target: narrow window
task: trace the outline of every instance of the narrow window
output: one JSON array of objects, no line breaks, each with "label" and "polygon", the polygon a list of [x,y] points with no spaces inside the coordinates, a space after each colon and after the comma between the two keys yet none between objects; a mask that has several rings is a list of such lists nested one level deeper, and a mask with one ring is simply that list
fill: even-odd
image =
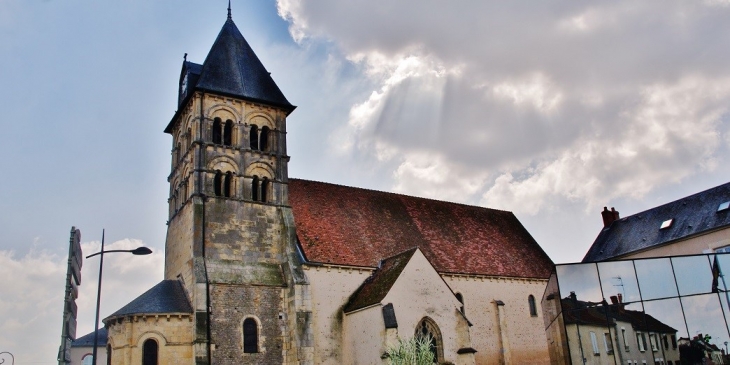
[{"label": "narrow window", "polygon": [[534,317],[535,316],[537,316],[537,311],[536,306],[535,299],[533,295],[529,295],[528,300],[530,315]]},{"label": "narrow window", "polygon": [[630,348],[629,345],[628,341],[626,337],[626,332],[625,328],[622,327],[621,330],[622,337],[624,345],[625,351],[628,352]]},{"label": "narrow window", "polygon": [[221,144],[222,142],[221,130],[222,126],[221,119],[219,118],[215,118],[214,121],[212,131],[212,142],[215,144]]},{"label": "narrow window", "polygon": [[600,353],[598,345],[597,338],[595,332],[590,332],[590,336],[594,355],[599,355]]},{"label": "narrow window", "polygon": [[258,127],[255,125],[251,125],[250,134],[250,148],[253,150],[258,150],[259,148],[258,140],[259,138]]},{"label": "narrow window", "polygon": [[606,351],[607,354],[613,354],[613,345],[610,333],[604,333],[604,344]]},{"label": "narrow window", "polygon": [[261,128],[260,141],[260,150],[263,151],[267,151],[268,149],[269,143],[269,131],[270,131],[269,127],[265,126]]},{"label": "narrow window", "polygon": [[158,365],[158,342],[152,339],[149,339],[144,342],[143,347],[143,356],[142,365]]},{"label": "narrow window", "polygon": [[461,313],[464,314],[465,314],[464,303],[463,297],[461,293],[456,293],[455,296],[457,300],[461,303],[460,310]]},{"label": "narrow window", "polygon": [[259,181],[258,176],[255,175],[252,180],[251,189],[251,198],[254,202],[259,200]]},{"label": "narrow window", "polygon": [[443,347],[441,333],[437,325],[431,318],[424,317],[417,326],[415,336],[426,339],[430,342],[430,350],[434,357],[434,363],[439,363],[443,362]]},{"label": "narrow window", "polygon": [[232,177],[232,173],[228,171],[225,175],[224,184],[224,196],[227,197],[231,197]]},{"label": "narrow window", "polygon": [[[111,365],[112,361],[112,348],[110,344],[107,344],[107,365]],[[97,355],[98,357],[98,354]]]},{"label": "narrow window", "polygon": [[666,334],[662,336],[663,339],[664,349],[667,350],[669,349],[668,337]]},{"label": "narrow window", "polygon": [[183,153],[182,155],[181,143],[178,142],[177,145],[177,147],[175,155],[175,161],[179,161],[182,157]]},{"label": "narrow window", "polygon": [[643,333],[639,332],[637,332],[636,335],[638,347],[639,347],[639,351],[644,352],[646,349],[646,339]]},{"label": "narrow window", "polygon": [[217,170],[214,179],[214,190],[215,196],[222,196],[222,181],[223,177],[221,172]]},{"label": "narrow window", "polygon": [[224,132],[223,137],[223,144],[227,146],[232,146],[233,123],[231,120],[227,120],[225,124]]},{"label": "narrow window", "polygon": [[651,348],[653,352],[657,352],[658,351],[658,347],[656,334],[650,334],[649,336]]},{"label": "narrow window", "polygon": [[258,328],[257,324],[255,320],[251,318],[246,318],[243,323],[243,333],[244,353],[258,353]]},{"label": "narrow window", "polygon": [[261,186],[261,202],[267,202],[268,187],[269,183],[267,176],[262,179]]},{"label": "narrow window", "polygon": [[670,337],[673,350],[677,348],[677,344],[676,337],[673,333]]}]

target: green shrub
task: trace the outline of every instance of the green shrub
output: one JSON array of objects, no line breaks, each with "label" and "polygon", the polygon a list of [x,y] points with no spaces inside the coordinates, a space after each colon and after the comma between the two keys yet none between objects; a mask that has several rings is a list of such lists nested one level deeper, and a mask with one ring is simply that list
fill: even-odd
[{"label": "green shrub", "polygon": [[426,337],[413,337],[406,340],[399,338],[397,344],[388,348],[386,353],[389,359],[391,365],[431,365],[435,362],[434,355],[431,351],[431,339]]}]

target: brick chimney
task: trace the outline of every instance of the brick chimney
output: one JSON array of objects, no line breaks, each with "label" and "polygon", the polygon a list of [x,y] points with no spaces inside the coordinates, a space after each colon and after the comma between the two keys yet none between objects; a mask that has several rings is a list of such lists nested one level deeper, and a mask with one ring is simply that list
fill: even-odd
[{"label": "brick chimney", "polygon": [[610,211],[605,206],[604,209],[601,213],[603,219],[604,227],[608,227],[609,226],[615,221],[620,219],[619,212],[614,209],[614,207],[612,207]]}]

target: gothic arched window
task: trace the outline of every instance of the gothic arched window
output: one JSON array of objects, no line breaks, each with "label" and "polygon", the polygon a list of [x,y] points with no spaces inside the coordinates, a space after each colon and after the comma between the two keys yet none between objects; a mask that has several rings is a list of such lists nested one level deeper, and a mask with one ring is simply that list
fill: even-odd
[{"label": "gothic arched window", "polygon": [[220,171],[216,171],[216,173],[214,179],[214,192],[215,196],[222,196],[223,175]]},{"label": "gothic arched window", "polygon": [[256,321],[252,318],[246,318],[243,323],[243,341],[244,353],[258,353],[258,325]]},{"label": "gothic arched window", "polygon": [[265,126],[261,128],[260,141],[260,150],[263,151],[267,151],[269,147],[269,134],[270,130],[269,127]]},{"label": "gothic arched window", "polygon": [[435,322],[430,317],[424,317],[416,327],[415,336],[426,340],[430,342],[430,349],[434,357],[434,362],[439,363],[443,362],[443,346],[441,334],[439,329]]},{"label": "gothic arched window", "polygon": [[227,172],[225,175],[223,187],[223,195],[226,197],[231,197],[231,194],[233,177],[231,172]]},{"label": "gothic arched window", "polygon": [[232,139],[233,129],[233,123],[230,119],[226,121],[224,129],[223,138],[223,144],[227,146],[232,146],[232,142],[233,138]]},{"label": "gothic arched window", "polygon": [[222,124],[221,119],[216,117],[213,124],[212,131],[212,142],[215,144],[221,144],[222,142],[222,134],[221,136],[222,128]]},{"label": "gothic arched window", "polygon": [[269,182],[267,177],[262,178],[261,187],[261,192],[260,201],[262,202],[266,202],[267,200]]},{"label": "gothic arched window", "polygon": [[259,200],[259,180],[258,176],[255,175],[252,180],[251,189],[251,198],[254,202]]},{"label": "gothic arched window", "polygon": [[142,365],[158,365],[158,343],[153,339],[148,339],[143,343],[143,348]]},{"label": "gothic arched window", "polygon": [[258,126],[256,125],[251,125],[250,134],[250,148],[253,150],[258,150],[259,148],[259,142],[258,144],[259,137]]},{"label": "gothic arched window", "polygon": [[529,295],[528,300],[530,315],[533,316],[537,316],[537,310],[535,301],[535,297],[533,295]]}]

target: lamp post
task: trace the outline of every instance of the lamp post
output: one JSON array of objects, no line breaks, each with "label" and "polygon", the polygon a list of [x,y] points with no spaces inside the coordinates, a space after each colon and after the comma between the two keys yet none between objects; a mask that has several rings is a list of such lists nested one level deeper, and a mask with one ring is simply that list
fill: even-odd
[{"label": "lamp post", "polygon": [[104,229],[102,235],[101,248],[100,252],[92,254],[86,257],[87,259],[95,256],[100,255],[99,277],[98,282],[98,287],[96,304],[95,325],[93,349],[92,351],[93,363],[95,365],[97,364],[97,355],[98,337],[99,321],[100,299],[102,280],[103,258],[105,253],[126,252],[135,255],[147,255],[153,252],[148,248],[143,246],[132,250],[112,250],[104,251]]}]

